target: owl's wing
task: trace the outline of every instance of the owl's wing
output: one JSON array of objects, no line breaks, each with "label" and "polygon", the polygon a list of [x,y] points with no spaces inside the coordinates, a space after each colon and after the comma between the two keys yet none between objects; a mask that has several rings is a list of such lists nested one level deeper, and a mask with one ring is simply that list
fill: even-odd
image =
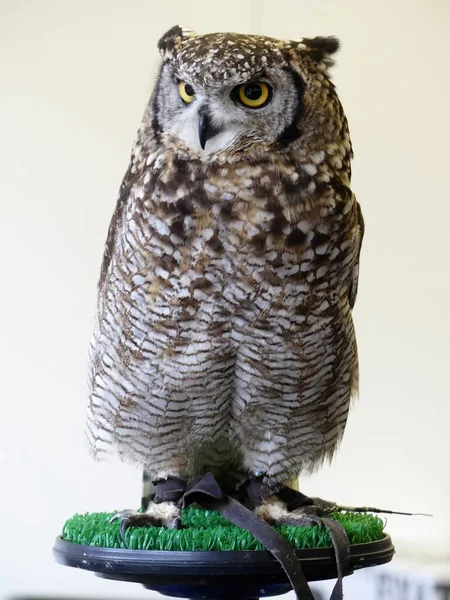
[{"label": "owl's wing", "polygon": [[129,207],[133,199],[133,187],[141,176],[142,166],[137,160],[135,149],[133,148],[130,164],[122,180],[115,209],[109,225],[98,284],[97,310],[94,322],[94,330],[89,349],[88,364],[88,387],[89,401],[86,433],[89,450],[97,460],[113,451],[115,446],[116,430],[120,423],[118,416],[118,409],[126,396],[123,388],[117,382],[122,374],[120,369],[126,349],[120,333],[112,329],[124,314],[123,304],[116,302],[118,296],[123,289],[123,281],[111,280],[111,272],[116,266],[116,259],[123,264],[122,256],[117,256],[121,249],[121,241]]},{"label": "owl's wing", "polygon": [[355,233],[357,248],[357,257],[353,269],[349,289],[349,297],[350,307],[353,309],[356,299],[358,289],[359,269],[359,263],[361,248],[365,230],[364,221],[360,205],[356,201],[356,218]]},{"label": "owl's wing", "polygon": [[98,287],[99,292],[102,290],[111,260],[114,248],[116,243],[118,232],[120,228],[126,208],[127,201],[130,196],[130,191],[138,176],[137,170],[133,169],[134,159],[134,151],[128,169],[123,178],[119,191],[117,203],[109,227],[105,246],[104,250]]}]

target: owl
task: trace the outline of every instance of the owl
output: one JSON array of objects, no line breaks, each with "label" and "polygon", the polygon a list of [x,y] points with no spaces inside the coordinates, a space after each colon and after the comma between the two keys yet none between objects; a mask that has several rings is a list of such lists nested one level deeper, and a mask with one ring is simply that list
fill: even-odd
[{"label": "owl", "polygon": [[[329,73],[339,41],[331,36],[289,41],[260,36],[225,33],[201,35],[175,25],[159,41],[162,65],[135,142],[109,229],[98,288],[97,310],[89,356],[89,397],[87,435],[91,452],[99,459],[111,453],[142,468],[156,485],[169,481],[189,480],[210,472],[221,482],[259,478],[269,491],[304,472],[310,472],[332,457],[344,432],[351,399],[358,389],[358,362],[352,312],[357,292],[360,249],[363,235],[363,215],[350,187],[352,150],[347,121]],[[150,503],[139,521],[176,527],[179,523],[179,506],[170,500]],[[256,508],[265,519],[282,518],[287,509],[282,501],[269,499]]]}]

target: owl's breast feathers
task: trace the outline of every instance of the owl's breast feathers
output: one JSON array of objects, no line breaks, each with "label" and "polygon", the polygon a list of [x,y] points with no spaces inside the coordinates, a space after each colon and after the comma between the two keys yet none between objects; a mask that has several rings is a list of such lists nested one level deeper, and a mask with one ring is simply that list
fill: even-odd
[{"label": "owl's breast feathers", "polygon": [[[263,467],[275,473],[308,468],[333,452],[344,429],[350,396],[357,386],[357,360],[351,313],[357,286],[358,259],[363,230],[360,209],[348,185],[349,148],[321,150],[299,159],[286,154],[286,160],[273,160],[268,153],[257,162],[232,160],[206,164],[173,152],[146,152],[137,142],[109,232],[100,282],[97,319],[90,354],[89,440],[98,455],[115,443],[121,455],[139,463],[167,466],[164,439],[171,432],[178,441],[190,439],[189,447],[183,446],[187,462],[192,461],[191,448],[217,448],[209,463],[228,461],[230,436],[249,444],[244,453],[248,460],[261,454],[261,448],[268,448],[274,462]],[[278,438],[267,438],[267,432],[277,431]]]},{"label": "owl's breast feathers", "polygon": [[138,144],[134,160],[123,182],[116,212],[111,223],[102,274],[104,279],[112,254],[123,256],[132,269],[137,269],[156,294],[172,291],[178,300],[193,301],[222,292],[227,283],[239,281],[255,295],[258,286],[289,287],[296,286],[303,289],[305,295],[341,297],[353,306],[356,293],[355,270],[357,266],[363,231],[363,222],[360,209],[349,187],[350,144],[347,135],[341,147],[331,143],[327,149],[294,156],[287,153],[280,159],[267,154],[255,161],[235,160],[204,163],[173,152],[155,152],[146,157]]}]

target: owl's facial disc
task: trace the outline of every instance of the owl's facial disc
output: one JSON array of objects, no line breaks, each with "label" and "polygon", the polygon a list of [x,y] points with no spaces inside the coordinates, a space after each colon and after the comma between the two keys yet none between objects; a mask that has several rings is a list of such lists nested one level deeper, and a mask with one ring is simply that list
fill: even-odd
[{"label": "owl's facial disc", "polygon": [[[249,82],[237,86],[232,90],[230,95],[234,102],[248,108],[255,109],[261,108],[270,102],[272,95],[272,89],[266,82]],[[202,106],[199,111],[199,139],[201,147],[204,151],[207,141],[223,131],[224,127],[214,124],[209,114],[207,106]],[[188,103],[192,102],[193,95],[189,97]],[[189,87],[193,92],[191,85]]]},{"label": "owl's facial disc", "polygon": [[[220,91],[212,92],[194,88],[191,84],[179,85],[177,102],[173,101],[173,108],[170,112],[170,118],[165,121],[169,124],[163,129],[174,138],[198,153],[204,155],[211,155],[229,148],[243,134],[248,130],[247,124],[236,121],[231,100],[228,93],[225,99]],[[168,110],[167,102],[164,110]]]},{"label": "owl's facial disc", "polygon": [[235,155],[242,152],[250,152],[256,147],[263,149],[272,148],[274,143],[281,142],[284,136],[298,121],[302,101],[301,90],[289,68],[261,69],[246,80],[238,74],[218,81],[210,81],[186,68],[176,67],[169,63],[163,65],[160,75],[154,109],[158,126],[168,145],[185,146],[198,155],[206,158],[222,152],[231,152]]}]

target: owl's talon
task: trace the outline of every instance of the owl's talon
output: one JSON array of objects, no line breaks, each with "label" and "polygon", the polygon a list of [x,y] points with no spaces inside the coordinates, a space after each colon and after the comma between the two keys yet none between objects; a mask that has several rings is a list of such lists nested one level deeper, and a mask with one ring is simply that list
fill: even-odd
[{"label": "owl's talon", "polygon": [[173,519],[171,529],[181,529],[182,526],[181,517],[177,517]]},{"label": "owl's talon", "polygon": [[110,518],[108,521],[110,523],[120,519],[122,520],[131,514],[135,514],[135,511],[131,510],[124,510],[116,513],[112,516]]},{"label": "owl's talon", "polygon": [[180,509],[176,507],[173,502],[163,502],[158,504],[154,503],[150,503],[149,507],[145,513],[127,509],[116,513],[109,520],[110,523],[120,519],[120,533],[123,544],[125,542],[125,536],[126,530],[130,527],[165,527],[169,529],[181,529],[181,516]]}]

